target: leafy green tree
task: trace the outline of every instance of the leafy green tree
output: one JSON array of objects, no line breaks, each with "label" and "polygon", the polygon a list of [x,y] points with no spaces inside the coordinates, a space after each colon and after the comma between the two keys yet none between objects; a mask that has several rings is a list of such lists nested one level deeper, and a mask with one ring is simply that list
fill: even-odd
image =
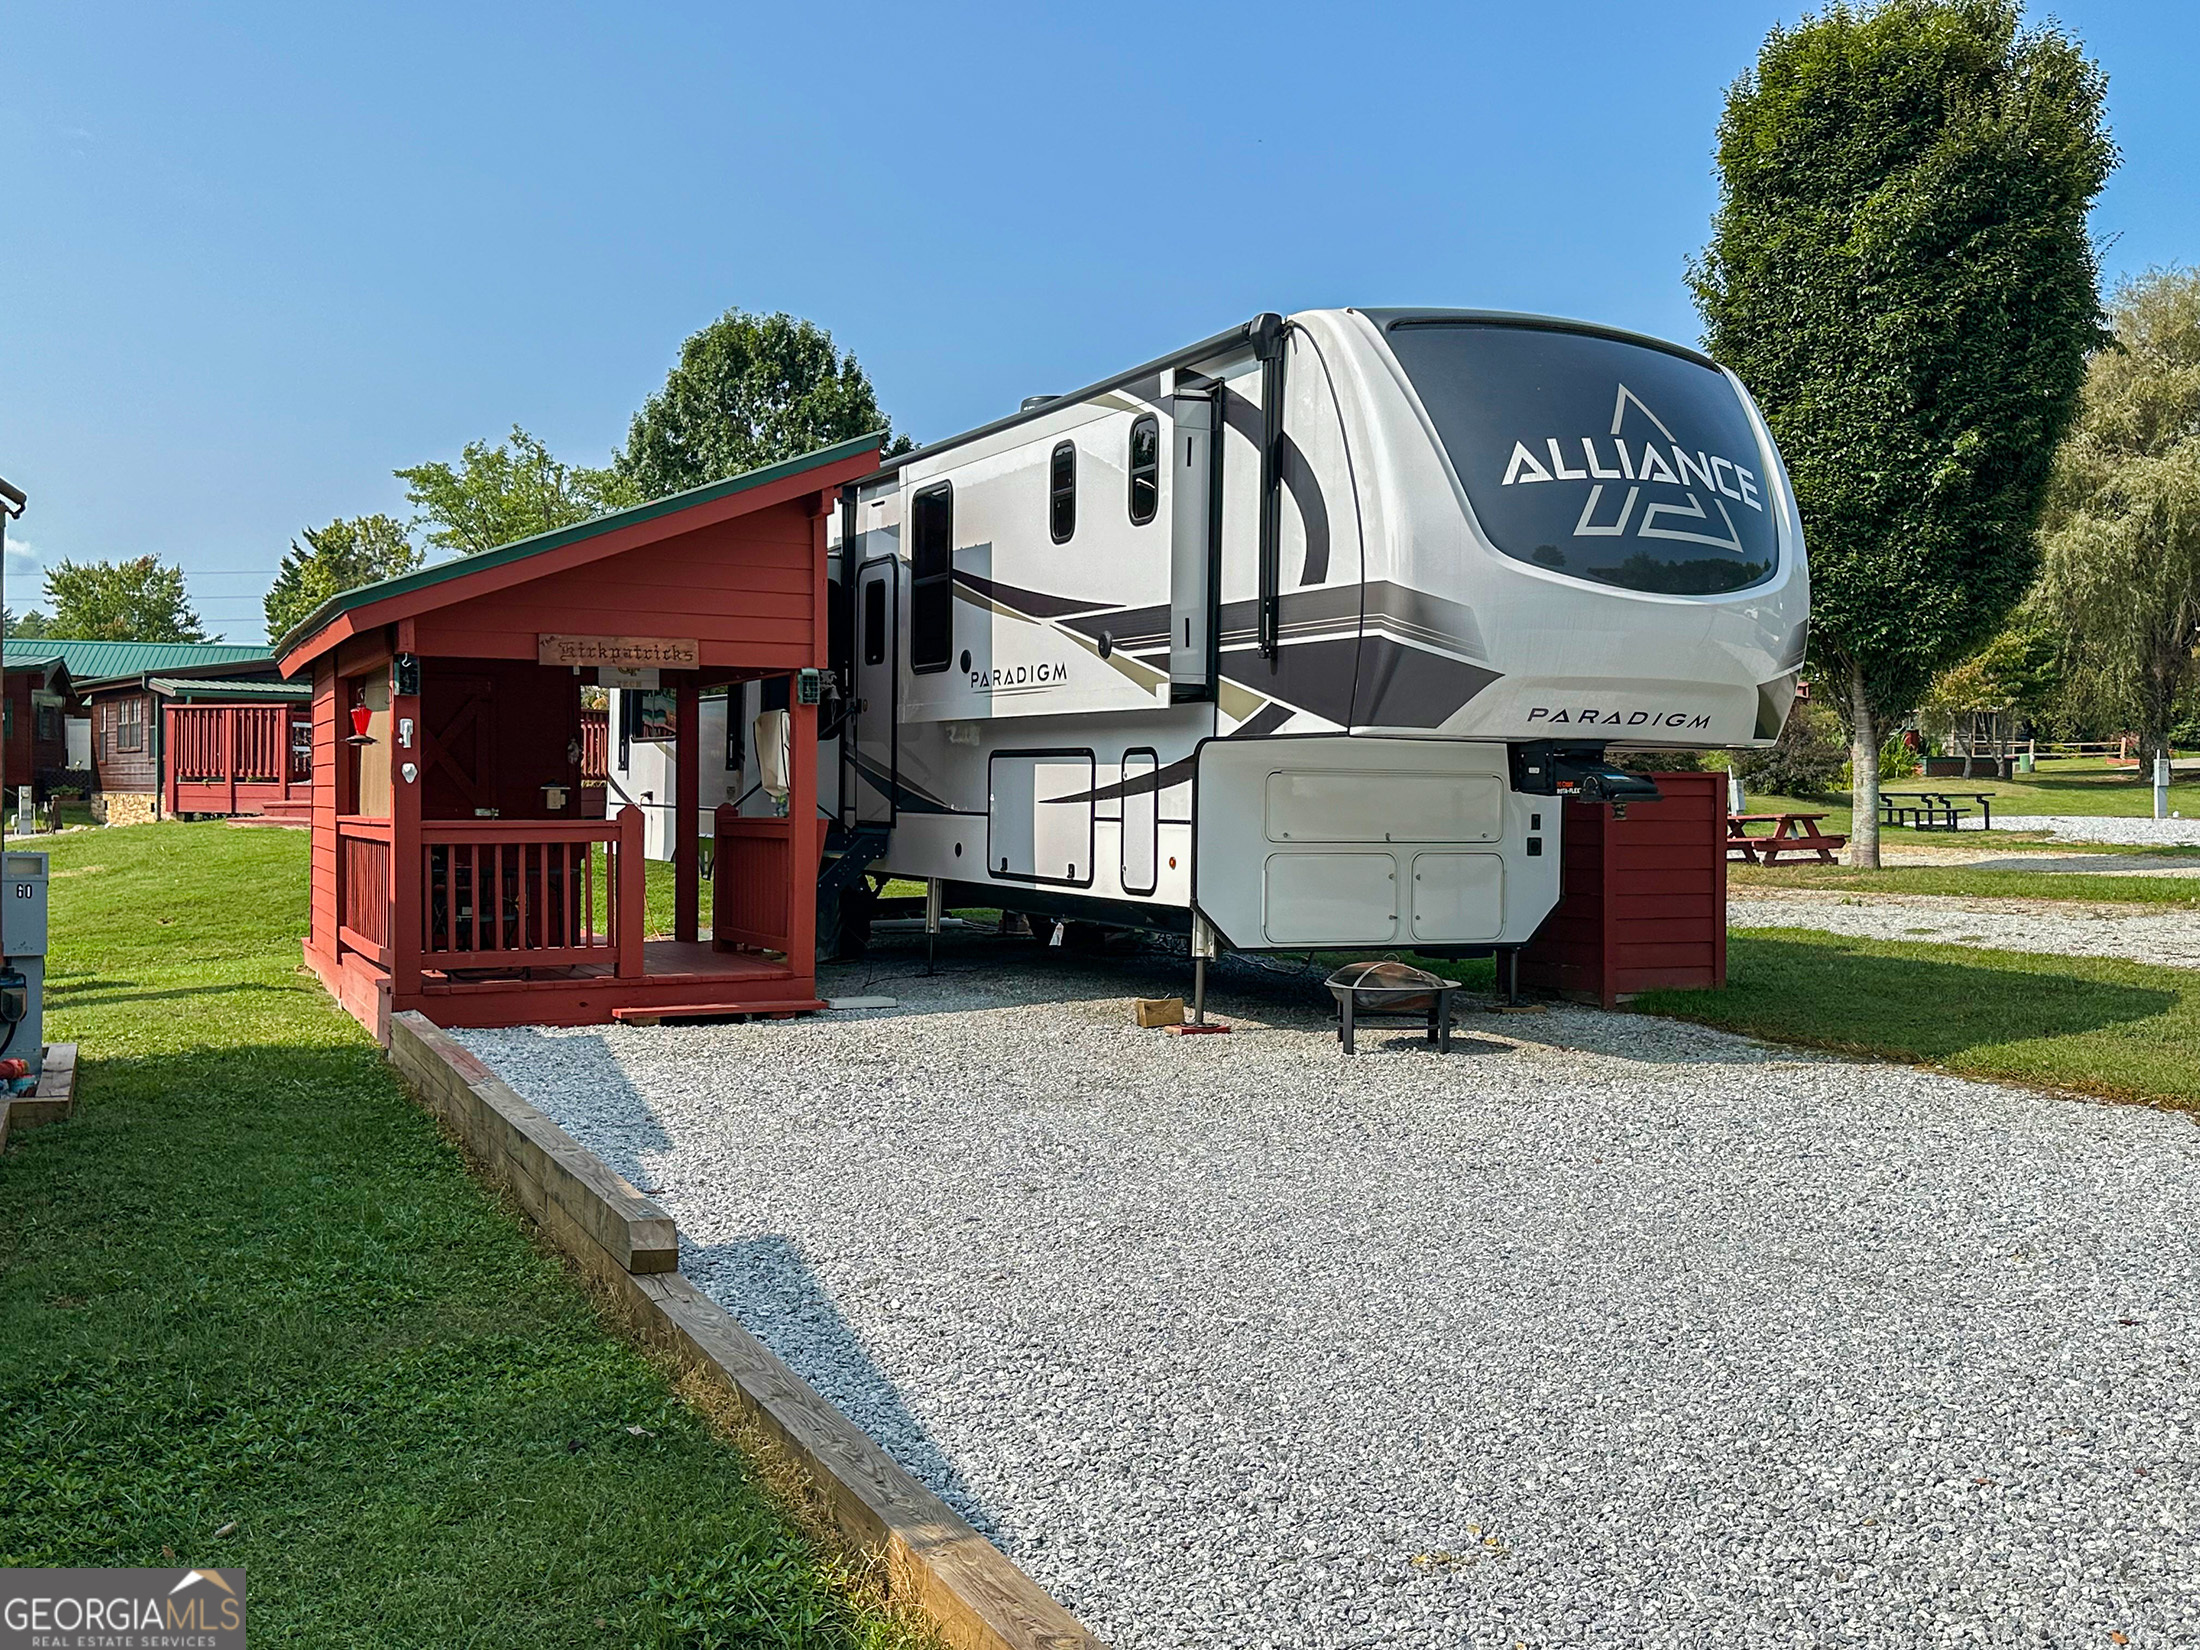
[{"label": "leafy green tree", "polygon": [[1991,637],[2032,582],[2038,560],[2034,535],[2055,449],[2074,416],[2088,352],[2105,340],[2086,214],[2117,159],[2103,121],[2104,76],[2056,29],[2024,30],[2017,0],[1888,0],[1872,7],[1838,4],[1768,36],[1756,64],[1730,91],[1718,138],[1722,199],[1710,243],[1690,274],[1711,352],[1740,375],[1761,401],[1792,475],[1812,554],[1812,663],[1849,729],[1855,785],[1854,861],[1877,865],[1878,754],[1885,728],[1916,706],[1934,676]]},{"label": "leafy green tree", "polygon": [[182,570],[150,555],[118,562],[77,562],[66,559],[45,573],[44,592],[53,609],[45,634],[54,639],[131,640],[162,642],[200,642],[208,639],[201,620],[189,604]]},{"label": "leafy green tree", "polygon": [[508,438],[494,446],[478,440],[464,447],[457,468],[440,460],[398,470],[430,546],[473,555],[578,522],[640,501],[640,496],[618,471],[568,465],[556,459],[539,440],[515,424]]},{"label": "leafy green tree", "polygon": [[2072,692],[2080,706],[2141,734],[2148,753],[2168,754],[2171,730],[2195,695],[2195,646],[2200,643],[2200,269],[2153,270],[2120,287],[2111,306],[2116,344],[2092,358],[2079,419],[2058,453],[2045,529],[2043,591],[2068,636]]},{"label": "leafy green tree", "polygon": [[387,515],[377,514],[337,519],[320,528],[303,530],[303,545],[294,539],[263,602],[270,644],[274,644],[306,618],[327,599],[346,590],[413,571],[424,563],[424,553],[411,543],[406,525]]},{"label": "leafy green tree", "polygon": [[644,498],[664,497],[861,435],[883,431],[893,452],[909,450],[906,438],[896,443],[867,376],[853,356],[838,351],[826,329],[782,313],[756,315],[734,308],[686,340],[663,386],[633,418],[625,448],[615,459],[616,468]]},{"label": "leafy green tree", "polygon": [[27,639],[40,639],[48,637],[50,621],[44,613],[34,608],[19,616],[11,609],[0,609],[0,627],[4,627],[6,636]]}]

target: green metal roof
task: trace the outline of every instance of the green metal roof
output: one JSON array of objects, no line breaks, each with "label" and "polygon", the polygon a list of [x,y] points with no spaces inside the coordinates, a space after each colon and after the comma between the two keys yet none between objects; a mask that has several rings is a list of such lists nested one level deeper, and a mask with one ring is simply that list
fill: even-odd
[{"label": "green metal roof", "polygon": [[242,698],[300,702],[311,700],[312,689],[310,683],[260,680],[228,680],[205,678],[180,678],[155,676],[147,679],[146,688],[157,694],[181,699],[212,698]]},{"label": "green metal roof", "polygon": [[270,652],[263,646],[199,643],[170,643],[9,637],[5,644],[5,661],[13,667],[59,657],[64,661],[73,680],[79,685],[152,671],[267,660]]},{"label": "green metal roof", "polygon": [[361,586],[332,596],[276,642],[273,652],[280,659],[346,612],[493,567],[501,566],[561,547],[843,461],[881,444],[880,433],[862,436],[785,461],[473,555],[461,555],[415,572]]}]

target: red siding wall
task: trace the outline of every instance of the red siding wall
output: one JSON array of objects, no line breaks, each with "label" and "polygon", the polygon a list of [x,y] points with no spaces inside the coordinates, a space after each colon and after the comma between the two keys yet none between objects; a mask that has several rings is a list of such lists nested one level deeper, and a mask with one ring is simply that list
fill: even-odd
[{"label": "red siding wall", "polygon": [[339,742],[336,668],[333,656],[325,656],[315,662],[313,712],[314,781],[311,838],[311,906],[310,947],[333,960],[336,951],[336,820],[339,797],[339,759],[346,749]]},{"label": "red siding wall", "polygon": [[796,501],[420,615],[417,648],[422,655],[536,660],[540,633],[697,638],[703,665],[774,670],[823,664],[813,622],[816,519]]},{"label": "red siding wall", "polygon": [[1715,772],[1656,774],[1663,801],[1629,804],[1625,820],[1614,819],[1611,806],[1567,801],[1564,810],[1561,902],[1520,956],[1523,985],[1600,1002],[1608,1007],[1642,990],[1723,986],[1726,976],[1726,774]]}]

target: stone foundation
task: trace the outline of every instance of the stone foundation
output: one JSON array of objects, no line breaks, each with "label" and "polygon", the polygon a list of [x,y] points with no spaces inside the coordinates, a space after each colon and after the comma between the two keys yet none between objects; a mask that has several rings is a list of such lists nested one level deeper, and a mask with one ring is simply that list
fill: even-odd
[{"label": "stone foundation", "polygon": [[129,825],[150,822],[158,818],[159,793],[106,792],[94,792],[91,798],[92,817],[96,823],[104,825]]}]

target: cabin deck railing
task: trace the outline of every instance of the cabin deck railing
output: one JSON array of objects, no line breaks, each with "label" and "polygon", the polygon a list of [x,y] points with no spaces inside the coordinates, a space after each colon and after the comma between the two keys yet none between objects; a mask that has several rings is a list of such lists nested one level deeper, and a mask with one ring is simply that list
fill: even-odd
[{"label": "cabin deck railing", "polygon": [[642,978],[645,910],[642,816],[630,808],[616,820],[425,820],[420,823],[420,962],[443,971],[604,965],[620,978]]},{"label": "cabin deck railing", "polygon": [[168,802],[170,812],[188,811],[180,787],[224,786],[225,795],[212,799],[196,794],[187,800],[192,812],[209,799],[223,802],[228,812],[236,812],[238,786],[276,787],[286,800],[294,790],[309,790],[312,780],[310,737],[298,738],[296,730],[309,726],[307,719],[290,705],[167,706],[165,731]]},{"label": "cabin deck railing", "polygon": [[345,815],[336,821],[338,939],[342,948],[359,953],[386,970],[390,965],[391,824],[388,820]]}]

